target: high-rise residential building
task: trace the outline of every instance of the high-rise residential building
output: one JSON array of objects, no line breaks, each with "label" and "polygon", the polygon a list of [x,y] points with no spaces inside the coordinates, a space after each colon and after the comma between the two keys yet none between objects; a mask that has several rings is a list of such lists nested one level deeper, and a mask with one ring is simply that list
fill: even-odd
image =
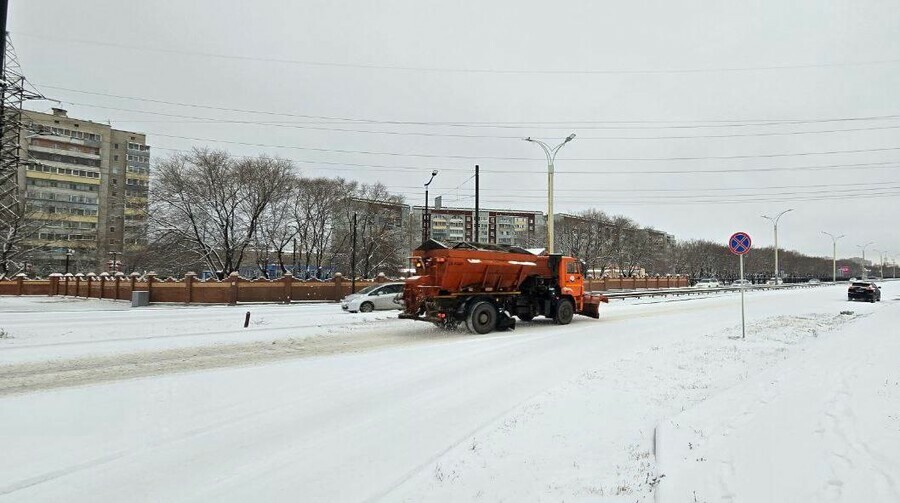
[{"label": "high-rise residential building", "polygon": [[21,165],[19,175],[19,187],[24,191],[29,218],[38,223],[39,230],[29,237],[30,252],[27,259],[39,274],[54,271],[61,271],[67,255],[82,268],[97,272],[121,270],[129,254],[146,244],[150,150],[144,134],[114,129],[109,125],[69,117],[64,109],[54,108],[52,114],[23,110],[23,132],[21,136]]},{"label": "high-rise residential building", "polygon": [[[533,247],[540,247],[544,237],[545,217],[538,211],[481,208],[479,212],[479,216],[477,241],[484,243]],[[452,243],[476,241],[475,226],[475,208],[450,208],[438,204],[437,207],[429,207],[431,222],[431,238],[446,243]],[[414,206],[411,210],[418,227],[420,237],[424,237],[424,206]]]}]

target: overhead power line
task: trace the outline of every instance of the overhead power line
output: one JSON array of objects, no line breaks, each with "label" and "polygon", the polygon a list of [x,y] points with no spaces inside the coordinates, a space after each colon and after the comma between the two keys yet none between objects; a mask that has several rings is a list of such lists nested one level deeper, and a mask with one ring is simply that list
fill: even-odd
[{"label": "overhead power line", "polygon": [[[711,200],[724,201],[739,199],[780,196],[841,195],[863,195],[890,190],[900,190],[900,185],[885,185],[875,188],[860,188],[796,191],[788,191],[774,192],[766,191],[743,194],[684,194],[652,195],[646,194],[634,195],[629,192],[613,194],[605,193],[599,202],[634,201],[647,201],[662,198],[669,200],[688,199],[699,201]],[[595,197],[589,198],[583,195],[577,196],[568,196],[565,201],[580,202],[594,202],[599,200]],[[527,194],[523,195],[517,194],[514,199],[527,199],[543,201],[547,199],[545,195]],[[407,193],[417,193],[408,190]],[[726,195],[729,199],[722,199]]]},{"label": "overhead power line", "polygon": [[[654,129],[681,129],[771,126],[900,119],[900,114],[889,114],[865,116],[837,117],[818,119],[772,119],[708,121],[592,121],[578,120],[543,122],[525,122],[517,121],[495,122],[461,121],[427,121],[393,120],[305,114],[218,106],[88,91],[41,83],[39,87],[89,95],[106,97],[150,103],[226,112],[256,114],[269,116],[388,125],[401,125],[447,127],[517,129],[570,129],[574,127],[581,130],[592,129],[631,130]],[[655,126],[631,127],[620,126],[630,124],[671,124]],[[597,124],[605,124],[605,126],[594,126]]]},{"label": "overhead power line", "polygon": [[[744,172],[773,172],[833,170],[850,168],[854,170],[879,169],[888,169],[892,170],[900,168],[900,160],[863,163],[797,166],[770,168],[749,168],[697,170],[693,169],[679,170],[603,170],[596,169],[588,170],[555,170],[556,173],[564,173],[592,175],[633,175],[638,174],[651,175],[739,173]],[[442,171],[471,172],[471,167],[437,166],[388,165],[316,160],[287,157],[287,159],[297,163],[327,166],[328,170],[363,168],[373,171],[411,171],[420,172],[424,170],[438,169]],[[482,171],[486,174],[495,173],[530,174],[545,175],[545,171],[527,171],[520,169],[502,169],[492,168]],[[180,149],[154,146],[153,149],[170,151],[174,153],[188,153],[190,149]],[[254,156],[239,156],[245,158]]]},{"label": "overhead power line", "polygon": [[471,68],[412,66],[304,60],[297,59],[239,55],[200,51],[142,46],[76,38],[60,37],[49,35],[15,32],[18,36],[63,42],[159,53],[184,55],[207,58],[284,64],[331,68],[396,71],[427,73],[453,73],[515,75],[666,75],[796,70],[888,65],[900,63],[900,59],[890,59],[863,61],[781,65],[768,65],[737,67],[652,69],[525,69],[503,68]]},{"label": "overhead power line", "polygon": [[[854,194],[818,195],[807,197],[801,195],[795,196],[781,196],[771,197],[764,195],[757,197],[750,197],[719,199],[672,199],[664,197],[643,200],[627,199],[618,200],[603,198],[579,201],[572,201],[581,205],[612,206],[639,206],[656,205],[660,206],[679,205],[738,204],[784,202],[829,201],[848,200],[854,200],[864,198],[893,198],[900,197],[900,190],[888,190]],[[504,203],[508,204],[521,203],[531,206],[537,205],[511,197],[494,197],[490,196],[484,198],[487,203]]]},{"label": "overhead power line", "polygon": [[[403,131],[379,131],[329,127],[314,125],[304,125],[288,122],[258,121],[234,119],[225,119],[177,114],[107,106],[89,103],[66,101],[67,104],[107,110],[112,110],[192,120],[186,121],[149,121],[129,119],[115,119],[116,122],[140,123],[147,122],[172,123],[226,124],[249,125],[304,130],[369,134],[395,136],[407,136],[484,139],[500,139],[521,140],[521,135],[500,135]],[[728,138],[782,136],[806,135],[900,129],[900,124],[897,125],[805,131],[741,133],[731,134],[697,135],[643,136],[578,136],[579,141],[592,140],[622,140],[631,141]]]},{"label": "overhead power line", "polygon": [[[524,161],[539,161],[543,159],[531,157],[509,156],[483,156],[465,155],[388,152],[363,150],[341,149],[291,145],[283,145],[197,137],[156,133],[145,131],[145,134],[166,138],[185,139],[195,141],[220,143],[247,146],[334,153],[390,156],[397,157],[412,157],[442,159],[481,160]],[[864,149],[836,150],[785,153],[707,156],[647,157],[570,158],[558,159],[567,162],[627,162],[681,161],[694,160],[721,160],[787,157],[868,153],[898,151],[900,147],[891,147]]]},{"label": "overhead power line", "polygon": [[[797,185],[759,186],[724,187],[708,188],[662,188],[658,189],[636,188],[627,189],[628,194],[684,192],[695,193],[720,192],[727,191],[763,191],[785,189],[804,189],[858,187],[867,187],[867,190],[880,188],[897,183],[897,179],[892,181],[853,183],[811,184]],[[601,188],[579,188],[575,189],[555,188],[556,193],[598,193]],[[547,188],[531,189],[516,188],[517,193],[526,192],[540,193],[543,198]],[[420,186],[400,185],[388,185],[391,189],[406,190],[420,189]],[[479,190],[488,193],[499,192],[508,193],[508,189],[499,187],[497,188],[483,188]],[[456,190],[472,176],[456,187],[435,187],[431,190],[437,191],[442,190],[447,191]],[[726,197],[730,194],[721,194]]]}]

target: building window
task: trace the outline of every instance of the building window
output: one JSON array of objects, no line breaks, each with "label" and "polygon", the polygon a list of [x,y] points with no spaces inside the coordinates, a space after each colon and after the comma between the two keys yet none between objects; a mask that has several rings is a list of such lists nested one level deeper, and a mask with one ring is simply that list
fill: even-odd
[{"label": "building window", "polygon": [[[119,144],[117,143],[114,144],[114,149],[118,149],[119,148]],[[117,156],[116,157],[117,159]]]},{"label": "building window", "polygon": [[[117,154],[112,157],[114,157],[114,161],[118,161],[118,156]],[[118,148],[117,146],[116,148]]]},{"label": "building window", "polygon": [[115,232],[115,227],[110,227],[110,232]]}]

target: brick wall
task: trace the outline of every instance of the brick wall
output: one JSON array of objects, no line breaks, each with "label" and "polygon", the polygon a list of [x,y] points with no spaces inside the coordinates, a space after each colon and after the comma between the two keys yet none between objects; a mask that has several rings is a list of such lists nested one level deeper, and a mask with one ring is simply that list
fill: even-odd
[{"label": "brick wall", "polygon": [[[234,304],[255,302],[286,303],[302,301],[337,301],[351,293],[351,282],[339,276],[329,281],[304,281],[288,276],[274,280],[257,279],[249,280],[233,275],[223,281],[213,280],[200,280],[190,273],[182,279],[161,279],[151,274],[145,277],[118,275],[105,274],[52,275],[49,279],[31,280],[21,276],[6,280],[0,280],[0,295],[26,295],[67,296],[106,299],[130,300],[133,291],[150,291],[150,303]],[[621,289],[652,289],[685,287],[689,286],[688,278],[683,276],[652,278],[610,278],[586,280],[586,290],[591,291],[605,291]],[[356,281],[357,291],[373,284],[389,281],[382,276],[373,281]]]}]

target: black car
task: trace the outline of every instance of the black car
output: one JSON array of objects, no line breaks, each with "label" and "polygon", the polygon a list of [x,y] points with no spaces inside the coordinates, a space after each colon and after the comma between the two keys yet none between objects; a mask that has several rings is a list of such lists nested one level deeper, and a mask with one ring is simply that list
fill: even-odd
[{"label": "black car", "polygon": [[868,301],[873,303],[881,300],[881,290],[874,282],[868,281],[853,281],[848,288],[848,301],[861,300]]}]

